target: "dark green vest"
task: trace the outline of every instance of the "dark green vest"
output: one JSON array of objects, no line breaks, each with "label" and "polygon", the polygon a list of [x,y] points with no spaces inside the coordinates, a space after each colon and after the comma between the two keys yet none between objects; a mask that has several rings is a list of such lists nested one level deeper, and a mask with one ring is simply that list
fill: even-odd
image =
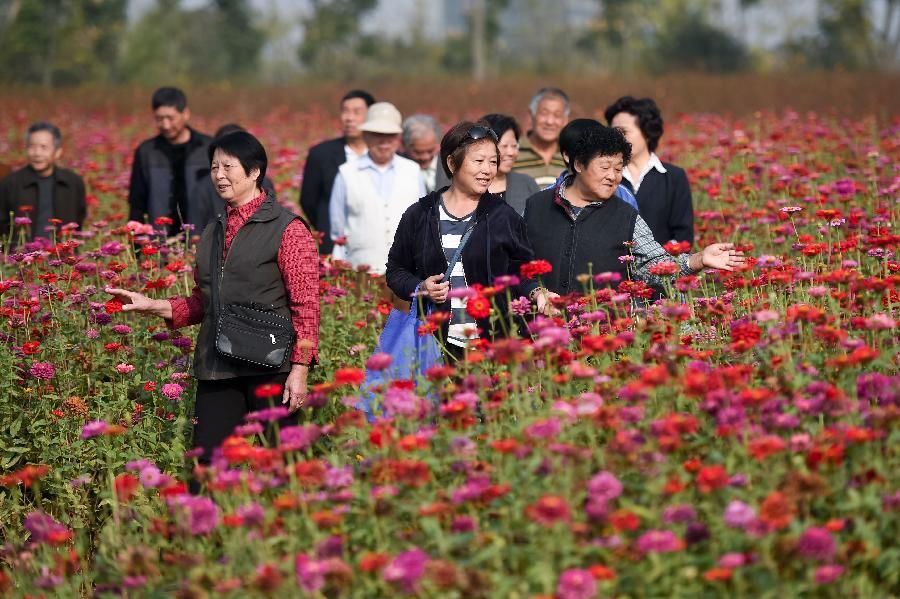
[{"label": "dark green vest", "polygon": [[[279,205],[272,197],[268,197],[234,237],[224,262],[220,282],[220,301],[223,305],[231,303],[253,303],[269,306],[283,316],[290,318],[289,299],[277,261],[284,230],[296,216]],[[215,236],[220,235],[224,239],[226,218],[224,212],[203,231],[196,254],[197,282],[202,292],[205,312],[198,336],[194,360],[194,376],[200,380],[218,380],[238,377],[262,375],[289,371],[292,363],[288,360],[280,370],[264,368],[219,356],[215,346],[216,326],[211,298],[212,273],[210,268]]]}]

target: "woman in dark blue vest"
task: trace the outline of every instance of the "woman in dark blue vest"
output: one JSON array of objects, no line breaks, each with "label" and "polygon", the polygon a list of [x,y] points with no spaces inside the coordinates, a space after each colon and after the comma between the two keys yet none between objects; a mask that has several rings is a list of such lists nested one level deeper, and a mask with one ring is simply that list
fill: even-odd
[{"label": "woman in dark blue vest", "polygon": [[730,271],[744,263],[744,257],[729,243],[712,244],[699,253],[674,257],[668,254],[655,239],[648,225],[637,211],[614,194],[622,179],[622,173],[631,158],[631,147],[620,130],[601,126],[587,129],[573,149],[570,158],[572,171],[561,185],[533,195],[527,202],[525,217],[529,239],[537,259],[548,260],[554,269],[542,279],[544,284],[550,291],[563,295],[583,291],[576,278],[582,273],[617,272],[623,280],[630,276],[657,287],[662,286],[662,278],[650,272],[651,267],[662,262],[676,262],[680,275],[694,274],[708,267]]}]

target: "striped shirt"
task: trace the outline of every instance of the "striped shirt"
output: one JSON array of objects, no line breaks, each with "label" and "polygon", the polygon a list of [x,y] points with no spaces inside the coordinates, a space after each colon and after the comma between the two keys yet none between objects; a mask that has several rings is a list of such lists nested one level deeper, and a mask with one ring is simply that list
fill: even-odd
[{"label": "striped shirt", "polygon": [[[441,238],[443,250],[448,264],[452,259],[466,230],[474,217],[474,212],[462,218],[458,218],[448,213],[441,199],[439,213]],[[478,337],[474,334],[466,335],[467,330],[472,331],[477,327],[476,321],[466,312],[467,298],[457,297],[450,297],[451,316],[447,342],[460,347],[466,347],[468,339]],[[450,290],[464,289],[467,285],[462,258],[456,262],[450,277]]]}]

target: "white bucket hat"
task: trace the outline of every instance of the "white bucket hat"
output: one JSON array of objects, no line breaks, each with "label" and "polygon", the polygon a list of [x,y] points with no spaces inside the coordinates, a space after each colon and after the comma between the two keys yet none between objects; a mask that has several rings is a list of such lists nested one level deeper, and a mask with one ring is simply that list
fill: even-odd
[{"label": "white bucket hat", "polygon": [[360,126],[360,131],[385,134],[398,134],[402,133],[402,119],[401,114],[397,108],[392,104],[388,102],[376,102],[369,107],[366,119],[362,126]]}]

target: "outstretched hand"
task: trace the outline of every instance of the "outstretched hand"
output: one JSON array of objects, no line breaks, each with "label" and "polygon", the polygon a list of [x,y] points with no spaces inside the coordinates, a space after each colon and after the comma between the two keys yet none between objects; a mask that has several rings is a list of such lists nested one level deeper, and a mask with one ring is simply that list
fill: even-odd
[{"label": "outstretched hand", "polygon": [[716,243],[705,247],[701,254],[703,267],[714,268],[727,271],[733,271],[744,264],[746,260],[742,251],[734,249],[734,244],[730,243]]},{"label": "outstretched hand", "polygon": [[104,290],[118,299],[122,304],[122,311],[127,312],[131,311],[155,315],[165,319],[172,319],[171,304],[165,300],[154,300],[140,293],[118,288],[108,288]]}]

